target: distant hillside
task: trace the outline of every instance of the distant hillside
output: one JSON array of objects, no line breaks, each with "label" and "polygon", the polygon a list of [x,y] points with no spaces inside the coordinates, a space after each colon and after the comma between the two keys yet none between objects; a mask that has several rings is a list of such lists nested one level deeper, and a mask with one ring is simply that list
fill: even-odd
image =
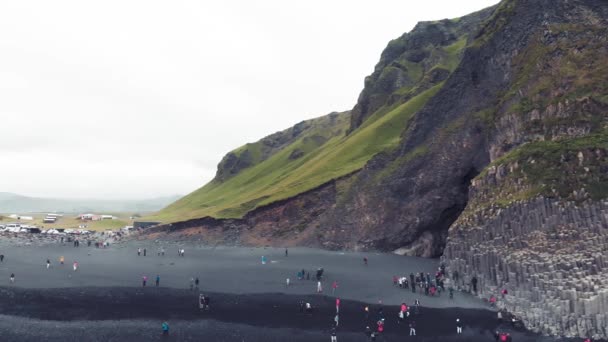
[{"label": "distant hillside", "polygon": [[4,192],[0,192],[0,213],[8,213],[57,212],[71,213],[92,212],[150,212],[158,210],[181,197],[179,195],[140,200],[92,200],[40,198],[24,196],[16,194]]}]

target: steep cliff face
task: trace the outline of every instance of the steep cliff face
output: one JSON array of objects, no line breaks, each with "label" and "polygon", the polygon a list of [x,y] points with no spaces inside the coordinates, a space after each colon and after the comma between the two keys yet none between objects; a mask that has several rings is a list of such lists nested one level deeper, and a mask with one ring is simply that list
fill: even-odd
[{"label": "steep cliff face", "polygon": [[415,94],[446,79],[458,64],[471,35],[477,31],[481,22],[493,12],[493,7],[463,17],[451,20],[447,19],[439,21],[418,23],[413,30],[390,42],[384,51],[373,73],[365,79],[365,85],[355,106],[352,111],[350,131],[357,129],[361,124],[381,107],[399,102],[405,102]]},{"label": "steep cliff face", "polygon": [[[460,62],[465,48],[472,40],[472,33],[493,13],[491,8],[458,19],[421,23],[411,32],[391,42],[386,49],[373,75],[368,78],[359,102],[351,112],[337,113],[304,122],[228,153],[219,164],[217,174],[213,181],[163,210],[150,219],[171,222],[208,216],[215,218],[242,218],[256,209],[308,192],[329,182],[361,170],[376,154],[391,150],[399,144],[401,134],[411,118],[439,91],[448,77]],[[353,113],[357,113],[357,119],[353,120]]]},{"label": "steep cliff face", "polygon": [[[457,283],[465,289],[474,275],[480,282],[480,296],[487,298],[505,287],[510,293],[498,304],[523,319],[529,328],[548,334],[585,337],[607,338],[608,278],[604,275],[608,253],[605,236],[608,232],[608,109],[606,101],[608,73],[608,65],[602,56],[608,52],[607,31],[608,5],[600,1],[553,2],[553,10],[546,10],[536,29],[530,31],[525,46],[513,53],[510,84],[497,104],[482,112],[481,118],[488,123],[492,133],[488,138],[486,149],[492,161],[472,183],[467,207],[450,229],[443,259],[451,270],[463,275]],[[522,15],[545,3],[518,1],[514,6],[514,15]]]}]

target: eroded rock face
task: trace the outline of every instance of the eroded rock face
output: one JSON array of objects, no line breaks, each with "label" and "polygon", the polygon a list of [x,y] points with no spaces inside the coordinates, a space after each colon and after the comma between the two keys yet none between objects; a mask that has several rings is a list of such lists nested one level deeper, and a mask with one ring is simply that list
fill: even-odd
[{"label": "eroded rock face", "polygon": [[450,272],[456,271],[460,274],[459,285],[467,288],[473,275],[479,279],[480,297],[487,298],[493,295],[499,298],[501,289],[507,289],[509,293],[498,305],[521,318],[530,329],[547,334],[574,337],[588,337],[607,338],[608,318],[608,273],[608,201],[590,202],[579,204],[540,197],[533,200],[513,204],[505,208],[492,208],[474,213],[459,221],[451,227],[444,258]]},{"label": "eroded rock face", "polygon": [[296,197],[254,210],[241,219],[225,219],[203,218],[154,227],[147,230],[144,238],[165,238],[191,240],[198,240],[208,244],[263,246],[275,246],[280,247],[302,245],[309,245],[331,249],[340,248],[340,246],[329,242],[325,243],[319,240],[319,233],[328,228],[320,226],[324,215],[335,204],[337,196],[337,189],[343,182],[347,182],[351,175],[342,179],[330,182],[312,191],[301,194]]},{"label": "eroded rock face", "polygon": [[[384,51],[372,74],[366,78],[364,88],[360,94],[357,103],[352,111],[350,132],[354,130],[362,124],[366,119],[387,102],[393,92],[403,87],[414,86],[420,82],[420,77],[427,72],[431,74],[434,84],[445,79],[449,71],[437,67],[438,51],[455,43],[466,35],[476,31],[482,21],[489,17],[495,7],[491,7],[455,20],[443,20],[435,22],[419,22],[413,30],[390,42]],[[426,87],[419,87],[418,92],[422,91]],[[398,102],[394,97],[391,102]],[[416,63],[416,65],[411,65],[407,62]]]}]

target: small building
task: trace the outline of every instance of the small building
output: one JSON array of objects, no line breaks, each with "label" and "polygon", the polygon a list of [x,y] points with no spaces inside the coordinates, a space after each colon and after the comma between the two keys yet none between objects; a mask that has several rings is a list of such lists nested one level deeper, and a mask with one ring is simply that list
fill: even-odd
[{"label": "small building", "polygon": [[92,214],[81,214],[80,216],[79,214],[79,219],[83,221],[92,220],[93,220],[96,215]]},{"label": "small building", "polygon": [[101,220],[110,220],[115,219],[115,217],[111,215],[101,215]]},{"label": "small building", "polygon": [[55,223],[57,220],[57,218],[53,217],[46,217],[43,219],[43,223]]}]

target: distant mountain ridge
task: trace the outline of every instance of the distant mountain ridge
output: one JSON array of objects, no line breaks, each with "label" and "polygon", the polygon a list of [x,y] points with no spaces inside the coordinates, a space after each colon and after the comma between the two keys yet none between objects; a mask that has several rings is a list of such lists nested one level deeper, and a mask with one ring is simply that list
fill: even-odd
[{"label": "distant mountain ridge", "polygon": [[149,199],[135,200],[108,200],[86,199],[67,199],[31,197],[7,192],[0,192],[0,213],[8,213],[6,214],[16,213],[53,212],[75,213],[88,212],[149,212],[158,210],[173,202],[181,197],[181,195],[167,196]]}]

